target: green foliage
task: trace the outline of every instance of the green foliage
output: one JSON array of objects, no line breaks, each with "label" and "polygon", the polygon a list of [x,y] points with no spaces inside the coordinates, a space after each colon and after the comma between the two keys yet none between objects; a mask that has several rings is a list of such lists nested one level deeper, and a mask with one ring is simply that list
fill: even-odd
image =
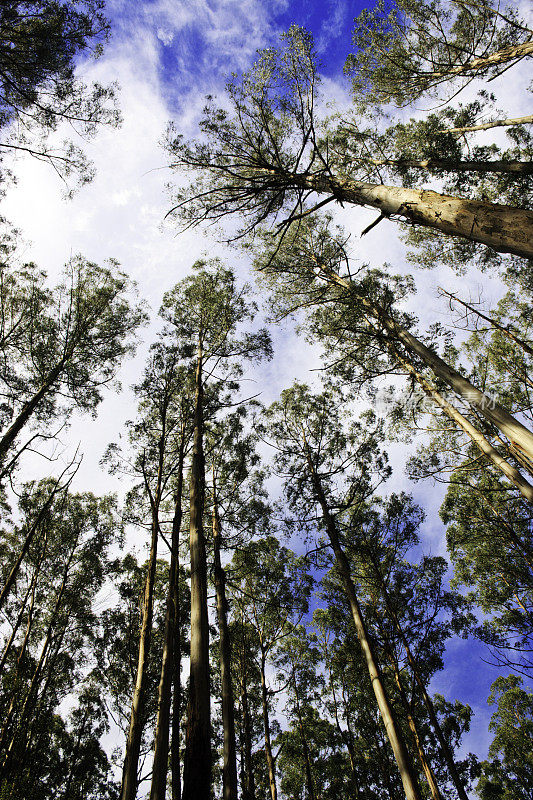
[{"label": "green foliage", "polygon": [[[75,75],[75,68],[81,57],[91,53],[98,56],[109,33],[109,25],[103,13],[104,0],[76,0],[72,3],[61,0],[3,0],[0,10],[0,129],[3,133],[0,149],[2,155],[10,150],[25,151],[51,164],[63,180],[75,174],[81,184],[91,180],[95,172],[82,149],[70,139],[58,145],[49,145],[47,136],[64,122],[85,138],[92,137],[100,125],[119,125],[120,119],[115,100],[116,86],[104,86],[98,83],[87,86]],[[0,180],[7,176],[0,172]]]}]

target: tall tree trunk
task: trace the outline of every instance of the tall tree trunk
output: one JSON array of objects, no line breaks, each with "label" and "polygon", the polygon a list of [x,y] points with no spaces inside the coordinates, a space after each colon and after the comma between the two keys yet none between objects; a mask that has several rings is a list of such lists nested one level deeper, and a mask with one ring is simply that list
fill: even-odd
[{"label": "tall tree trunk", "polygon": [[240,683],[241,689],[242,725],[243,730],[244,746],[245,782],[242,788],[242,800],[255,800],[255,780],[252,757],[252,744],[251,725],[248,695],[247,654],[246,633],[244,627],[244,622],[242,612],[241,615],[242,641],[241,639],[242,654]]},{"label": "tall tree trunk", "polygon": [[185,440],[185,431],[182,427],[177,475],[177,484],[175,500],[175,510],[172,527],[171,552],[169,575],[169,583],[165,621],[163,651],[158,695],[157,714],[150,800],[165,800],[166,793],[169,747],[171,696],[174,661],[176,610],[175,603],[179,580],[179,542],[182,514],[183,471]]},{"label": "tall tree trunk", "polygon": [[424,682],[420,674],[415,657],[412,653],[402,627],[395,610],[377,562],[370,552],[369,557],[372,563],[374,573],[378,580],[387,611],[400,639],[415,681],[419,688],[433,728],[438,740],[450,775],[460,800],[468,800],[468,796],[456,766],[453,754],[443,732],[432,700],[428,693]]},{"label": "tall tree trunk", "polygon": [[150,554],[144,589],[136,678],[133,693],[129,727],[124,760],[120,800],[135,800],[138,780],[138,767],[144,722],[144,714],[146,687],[146,678],[151,642],[153,615],[154,590],[157,561],[157,551],[159,531],[159,509],[163,476],[164,455],[166,440],[166,409],[165,407],[161,436],[159,442],[159,459],[155,493],[151,499],[152,512]]},{"label": "tall tree trunk", "polygon": [[455,76],[468,75],[474,75],[480,71],[496,66],[521,59],[528,56],[533,55],[533,41],[527,41],[516,45],[508,45],[500,50],[487,55],[478,57],[457,66],[447,68],[443,71],[433,71],[423,75],[424,81],[428,78],[435,79],[450,79]]},{"label": "tall tree trunk", "polygon": [[533,258],[533,211],[498,204],[441,194],[431,190],[406,188],[337,178],[327,175],[312,174],[291,176],[290,181],[302,189],[330,195],[335,200],[361,206],[368,206],[378,209],[384,217],[394,216],[411,223],[434,229],[448,235],[457,236],[489,246],[499,252],[510,253],[527,258]]},{"label": "tall tree trunk", "polygon": [[2,462],[19,433],[29,420],[61,374],[65,366],[66,359],[61,359],[59,363],[47,374],[40,389],[33,396],[24,406],[14,421],[0,439],[0,462]]},{"label": "tall tree trunk", "polygon": [[265,671],[265,656],[262,651],[260,665],[261,687],[261,694],[263,721],[264,730],[265,750],[268,772],[270,794],[271,800],[277,800],[277,789],[275,767],[275,761],[272,750],[270,731],[270,726],[268,706],[268,694]]},{"label": "tall tree trunk", "polygon": [[435,776],[427,759],[418,730],[415,720],[411,712],[410,705],[402,683],[397,661],[392,652],[388,656],[393,669],[395,680],[400,698],[406,714],[409,728],[412,734],[422,768],[426,778],[433,800],[443,800],[442,795],[436,781]]},{"label": "tall tree trunk", "polygon": [[227,621],[227,604],[225,588],[225,573],[221,563],[221,527],[217,499],[215,470],[213,465],[213,534],[214,556],[214,578],[216,593],[217,611],[220,641],[219,646],[222,701],[223,745],[223,800],[237,800],[237,777],[234,702],[231,674],[231,646]]},{"label": "tall tree trunk", "polygon": [[5,584],[0,593],[0,609],[2,608],[14,584],[21,565],[30,547],[42,521],[43,521],[56,495],[62,491],[66,491],[70,483],[70,479],[65,485],[61,485],[61,475],[51,492],[36,516],[27,533],[19,555],[10,571]]},{"label": "tall tree trunk", "polygon": [[[501,406],[478,389],[430,349],[394,320],[390,314],[367,298],[355,292],[357,299],[372,318],[382,325],[393,340],[401,342],[409,351],[419,357],[427,366],[465,401],[473,407],[493,425],[501,431],[531,463],[533,470],[533,433],[530,431]],[[349,281],[330,271],[324,269],[324,276],[346,289],[354,291]]]},{"label": "tall tree trunk", "polygon": [[404,168],[426,169],[430,171],[447,172],[463,172],[492,173],[518,175],[533,175],[533,162],[514,160],[497,160],[493,161],[471,160],[441,159],[434,158],[422,159],[378,159],[366,158],[361,161],[377,166],[390,166]]},{"label": "tall tree trunk", "polygon": [[295,675],[293,670],[293,683],[295,695],[297,713],[304,758],[305,770],[308,796],[308,800],[316,800],[315,790],[308,744],[307,740],[307,736],[302,716],[300,703],[297,684]]},{"label": "tall tree trunk", "polygon": [[191,473],[190,516],[191,609],[190,674],[183,789],[183,800],[211,800],[211,742],[208,615],[207,600],[207,567],[203,523],[205,484],[205,464],[203,448],[203,396],[202,369],[203,363],[202,344],[200,339],[199,345],[195,383],[196,394],[195,399],[194,428]]},{"label": "tall tree trunk", "polygon": [[320,480],[313,463],[307,442],[303,433],[308,466],[317,499],[320,505],[326,529],[351,610],[354,624],[368,670],[377,702],[397,764],[407,800],[422,800],[415,778],[412,773],[410,759],[401,731],[396,722],[381,676],[365,626],[351,574],[349,562],[341,546],[335,522],[330,512]]},{"label": "tall tree trunk", "polygon": [[[408,362],[402,358],[395,348],[390,348],[395,357],[415,379],[427,395],[441,408],[448,418],[467,434],[478,448],[519,490],[521,494],[529,503],[533,503],[533,487],[511,463],[510,465],[474,425],[451,404]],[[523,548],[517,537],[515,537],[516,542]]]},{"label": "tall tree trunk", "polygon": [[171,784],[172,800],[181,800],[181,721],[182,699],[181,681],[182,647],[181,635],[182,623],[182,612],[180,588],[180,572],[179,549],[176,554],[177,583],[176,581],[174,604],[175,612],[174,630],[175,634],[175,653],[173,675],[172,720],[171,765]]},{"label": "tall tree trunk", "polygon": [[508,118],[471,126],[453,128],[440,130],[439,133],[460,133],[491,129],[497,127],[507,127],[524,124],[529,124],[533,123],[533,115],[528,115],[518,118]]}]

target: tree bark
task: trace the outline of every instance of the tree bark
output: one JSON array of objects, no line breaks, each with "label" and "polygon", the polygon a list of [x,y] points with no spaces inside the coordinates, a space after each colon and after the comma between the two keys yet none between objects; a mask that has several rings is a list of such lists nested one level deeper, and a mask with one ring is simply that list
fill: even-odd
[{"label": "tree bark", "polygon": [[177,579],[174,598],[175,618],[174,626],[175,636],[175,654],[173,676],[172,719],[171,771],[171,784],[172,800],[181,800],[181,714],[182,702],[181,679],[182,647],[181,635],[182,619],[180,585],[180,572],[179,549],[176,556]]},{"label": "tree bark", "polygon": [[[402,343],[409,351],[417,356],[440,378],[464,400],[479,411],[490,423],[500,430],[527,459],[533,467],[533,433],[530,431],[494,400],[488,397],[425,345],[400,325],[384,310],[365,297],[355,292],[358,300],[373,319],[379,322],[392,337]],[[336,274],[326,270],[325,275],[342,287],[351,290],[350,282]]]},{"label": "tree bark", "polygon": [[244,744],[244,752],[245,780],[242,790],[242,800],[255,800],[255,785],[252,756],[252,743],[251,726],[248,696],[248,684],[246,658],[247,660],[246,637],[243,617],[241,613],[242,638],[241,643],[242,648],[241,675],[240,682],[241,688],[242,721]]},{"label": "tree bark", "polygon": [[36,410],[43,398],[45,397],[59,377],[65,366],[65,361],[63,358],[47,375],[41,387],[31,399],[25,404],[15,420],[0,439],[0,463],[4,458],[18,435]]},{"label": "tree bark", "polygon": [[436,80],[441,79],[450,79],[456,76],[467,75],[474,75],[480,71],[496,66],[524,58],[533,54],[533,41],[527,41],[520,44],[508,46],[487,56],[478,57],[455,67],[450,67],[442,71],[435,71],[422,74],[425,82],[428,78]]},{"label": "tree bark", "polygon": [[194,431],[191,472],[190,512],[191,611],[190,675],[183,789],[183,800],[211,800],[211,743],[209,657],[209,636],[207,598],[207,569],[203,523],[205,484],[205,464],[203,448],[203,394],[202,371],[203,362],[202,345],[200,338],[195,381]]},{"label": "tree bark", "polygon": [[267,763],[270,794],[271,800],[277,800],[277,790],[275,766],[275,761],[272,750],[268,706],[268,692],[266,683],[265,668],[265,657],[262,652],[260,664],[261,688],[261,694],[265,748],[265,754]]},{"label": "tree bark", "polygon": [[306,733],[302,715],[296,678],[293,670],[293,682],[296,702],[296,706],[300,732],[304,757],[306,779],[308,794],[308,800],[316,800],[316,796],[312,772],[310,756]]},{"label": "tree bark", "polygon": [[364,159],[365,163],[369,163],[376,166],[389,166],[432,170],[446,172],[465,172],[488,173],[519,175],[528,175],[533,174],[533,162],[529,162],[514,160],[499,160],[493,161],[440,159],[432,158],[420,160],[399,158],[401,159]]},{"label": "tree bark", "polygon": [[146,688],[146,675],[150,651],[152,630],[154,591],[157,561],[157,551],[159,531],[159,510],[163,472],[164,454],[166,439],[166,407],[162,423],[162,431],[159,443],[159,460],[155,491],[152,504],[151,541],[148,569],[145,581],[136,678],[133,694],[129,728],[124,759],[120,800],[135,800],[138,780],[138,767],[144,722],[144,712]]},{"label": "tree bark", "polygon": [[237,778],[235,728],[234,703],[233,690],[231,676],[231,647],[227,619],[227,604],[225,588],[225,573],[221,563],[221,526],[218,508],[214,465],[213,468],[213,533],[214,555],[214,578],[216,593],[217,611],[219,630],[219,650],[222,700],[223,746],[223,800],[237,800],[238,787]]},{"label": "tree bark", "polygon": [[415,778],[412,773],[410,759],[400,730],[395,720],[366,629],[357,597],[348,560],[341,546],[335,523],[326,500],[319,477],[316,472],[304,434],[304,444],[309,471],[317,499],[321,508],[326,529],[351,610],[353,620],[379,708],[395,758],[407,800],[422,800]]},{"label": "tree bark", "polygon": [[511,118],[493,121],[491,122],[472,126],[460,127],[440,130],[439,133],[460,133],[491,129],[497,127],[505,127],[523,124],[529,124],[533,123],[533,115],[528,115],[518,118]]},{"label": "tree bark", "polygon": [[499,252],[510,253],[527,258],[533,258],[533,211],[487,202],[440,194],[431,190],[405,188],[343,179],[321,174],[291,176],[290,180],[303,189],[329,194],[338,201],[363,206],[368,206],[378,209],[384,217],[396,216],[405,221],[434,229],[446,234],[460,237],[489,246]]},{"label": "tree bark", "polygon": [[415,658],[412,653],[398,618],[392,604],[389,594],[378,565],[372,555],[370,556],[376,576],[377,576],[388,613],[397,631],[405,651],[409,665],[416,683],[420,689],[424,703],[428,712],[431,723],[438,740],[449,772],[460,800],[468,800],[468,796],[458,772],[452,752],[441,728],[433,702],[427,691],[425,684],[420,675]]},{"label": "tree bark", "polygon": [[165,617],[164,640],[160,678],[158,690],[158,701],[150,800],[165,800],[168,764],[172,682],[174,665],[174,655],[176,612],[175,603],[179,580],[179,542],[182,514],[183,464],[184,460],[185,432],[182,426],[177,476],[177,484],[175,500],[175,510],[172,527],[171,552],[167,605]]}]

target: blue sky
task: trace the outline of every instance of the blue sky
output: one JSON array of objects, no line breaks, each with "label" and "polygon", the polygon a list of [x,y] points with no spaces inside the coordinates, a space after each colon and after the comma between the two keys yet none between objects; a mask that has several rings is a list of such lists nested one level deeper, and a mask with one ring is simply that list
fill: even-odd
[{"label": "blue sky", "polygon": [[[101,60],[80,67],[87,80],[119,81],[124,123],[120,130],[103,132],[85,148],[97,166],[97,178],[67,203],[63,198],[61,185],[45,165],[23,160],[17,162],[18,181],[4,200],[3,213],[24,232],[27,242],[24,252],[55,277],[71,254],[80,252],[98,263],[114,256],[138,282],[141,294],[150,303],[155,317],[163,292],[186,274],[195,258],[218,255],[230,262],[241,276],[250,276],[246,257],[218,243],[209,229],[205,236],[195,230],[177,238],[175,230],[162,224],[170,203],[163,187],[170,176],[160,142],[169,118],[188,136],[194,136],[206,93],[222,94],[227,74],[248,69],[258,48],[274,45],[280,32],[295,23],[312,30],[323,65],[324,86],[328,97],[343,106],[349,105],[349,82],[341,72],[351,45],[352,19],[366,3],[335,0],[286,2],[273,0],[146,0],[109,0],[107,6],[114,34]],[[122,370],[123,394],[106,397],[96,421],[74,417],[69,437],[73,448],[80,439],[85,456],[80,488],[103,492],[119,487],[98,464],[107,444],[114,440],[123,422],[135,413],[134,398],[127,388],[139,379],[147,347],[158,325],[155,321],[144,335],[137,357]],[[466,745],[484,757],[489,741],[487,695],[498,670],[483,662],[484,648],[476,642],[458,640],[447,650],[446,669],[437,676],[432,688],[474,706],[476,717]],[[309,382],[317,379],[312,370],[320,365],[318,350],[306,344],[289,328],[273,330],[276,353],[273,362],[252,377],[263,389],[263,402],[269,403],[296,378]],[[403,471],[407,447],[401,443],[390,447],[391,462],[397,467],[391,488],[413,490],[416,500],[428,511],[423,530],[423,549],[434,554],[444,554],[444,532],[437,513],[444,490],[427,482],[409,486]],[[412,272],[393,222],[384,222],[364,238],[364,259],[377,268],[387,261],[399,271]],[[445,304],[436,296],[438,284],[454,290],[457,278],[442,269],[417,275],[418,294],[414,301],[422,326],[447,319]],[[515,72],[513,83],[492,83],[510,117],[522,114],[527,76]],[[364,209],[339,209],[337,217],[357,239],[362,229],[375,218],[375,212]],[[486,297],[498,298],[503,288],[492,276],[471,273],[463,287],[474,294],[482,284]],[[37,477],[43,469],[43,463],[36,461],[25,468]],[[133,542],[139,553],[143,542]]]}]

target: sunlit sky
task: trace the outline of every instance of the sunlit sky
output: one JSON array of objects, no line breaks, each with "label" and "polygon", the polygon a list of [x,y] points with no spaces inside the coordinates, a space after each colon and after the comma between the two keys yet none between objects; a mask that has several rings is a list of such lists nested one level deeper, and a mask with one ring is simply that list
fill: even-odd
[{"label": "sunlit sky", "polygon": [[[217,254],[233,265],[241,277],[249,277],[248,257],[215,241],[212,231],[189,231],[181,236],[163,219],[170,203],[164,186],[171,177],[160,142],[169,119],[187,136],[194,136],[206,93],[222,94],[227,75],[250,67],[258,48],[276,44],[279,34],[295,22],[313,31],[322,65],[324,99],[346,108],[350,104],[349,83],[341,71],[349,49],[352,19],[366,3],[329,1],[267,2],[263,0],[159,0],[134,2],[112,0],[106,4],[114,35],[99,61],[80,64],[80,72],[87,80],[118,81],[124,122],[119,130],[105,130],[85,147],[97,170],[97,178],[67,202],[58,178],[46,165],[22,158],[14,164],[19,183],[8,190],[2,209],[3,215],[20,228],[25,239],[24,257],[35,260],[54,279],[69,256],[79,252],[98,263],[113,256],[138,283],[141,296],[151,305],[154,320],[164,291],[187,273],[194,259]],[[80,440],[85,459],[76,479],[76,488],[104,492],[118,487],[99,462],[108,442],[116,441],[125,420],[136,412],[129,386],[139,379],[147,350],[157,328],[156,320],[143,333],[138,355],[122,369],[123,393],[106,397],[95,421],[75,418],[68,434],[63,437],[69,452]],[[484,756],[489,742],[487,694],[498,671],[483,661],[489,653],[476,642],[454,641],[447,650],[446,669],[435,678],[432,689],[472,705],[476,714],[464,747]],[[265,403],[270,402],[296,378],[309,382],[316,381],[319,353],[288,328],[273,329],[275,359],[253,377]],[[399,465],[390,488],[409,488],[428,513],[423,529],[425,550],[437,555],[445,553],[444,532],[437,515],[444,489],[427,482],[410,486],[402,470],[405,444],[391,446],[392,463]],[[411,272],[393,222],[384,222],[367,235],[358,249],[361,258],[376,266],[388,261],[399,271]],[[422,324],[448,320],[445,304],[437,298],[436,286],[455,287],[458,278],[442,269],[417,275],[418,296],[414,302]],[[491,89],[500,95],[500,104],[510,116],[523,114],[527,75],[517,68],[512,84],[494,81]],[[375,216],[375,211],[351,208],[336,213],[355,238]],[[497,298],[502,291],[498,281],[472,274],[462,294],[476,294],[482,282],[485,298]],[[37,459],[25,465],[28,475],[46,475],[47,464]]]}]

